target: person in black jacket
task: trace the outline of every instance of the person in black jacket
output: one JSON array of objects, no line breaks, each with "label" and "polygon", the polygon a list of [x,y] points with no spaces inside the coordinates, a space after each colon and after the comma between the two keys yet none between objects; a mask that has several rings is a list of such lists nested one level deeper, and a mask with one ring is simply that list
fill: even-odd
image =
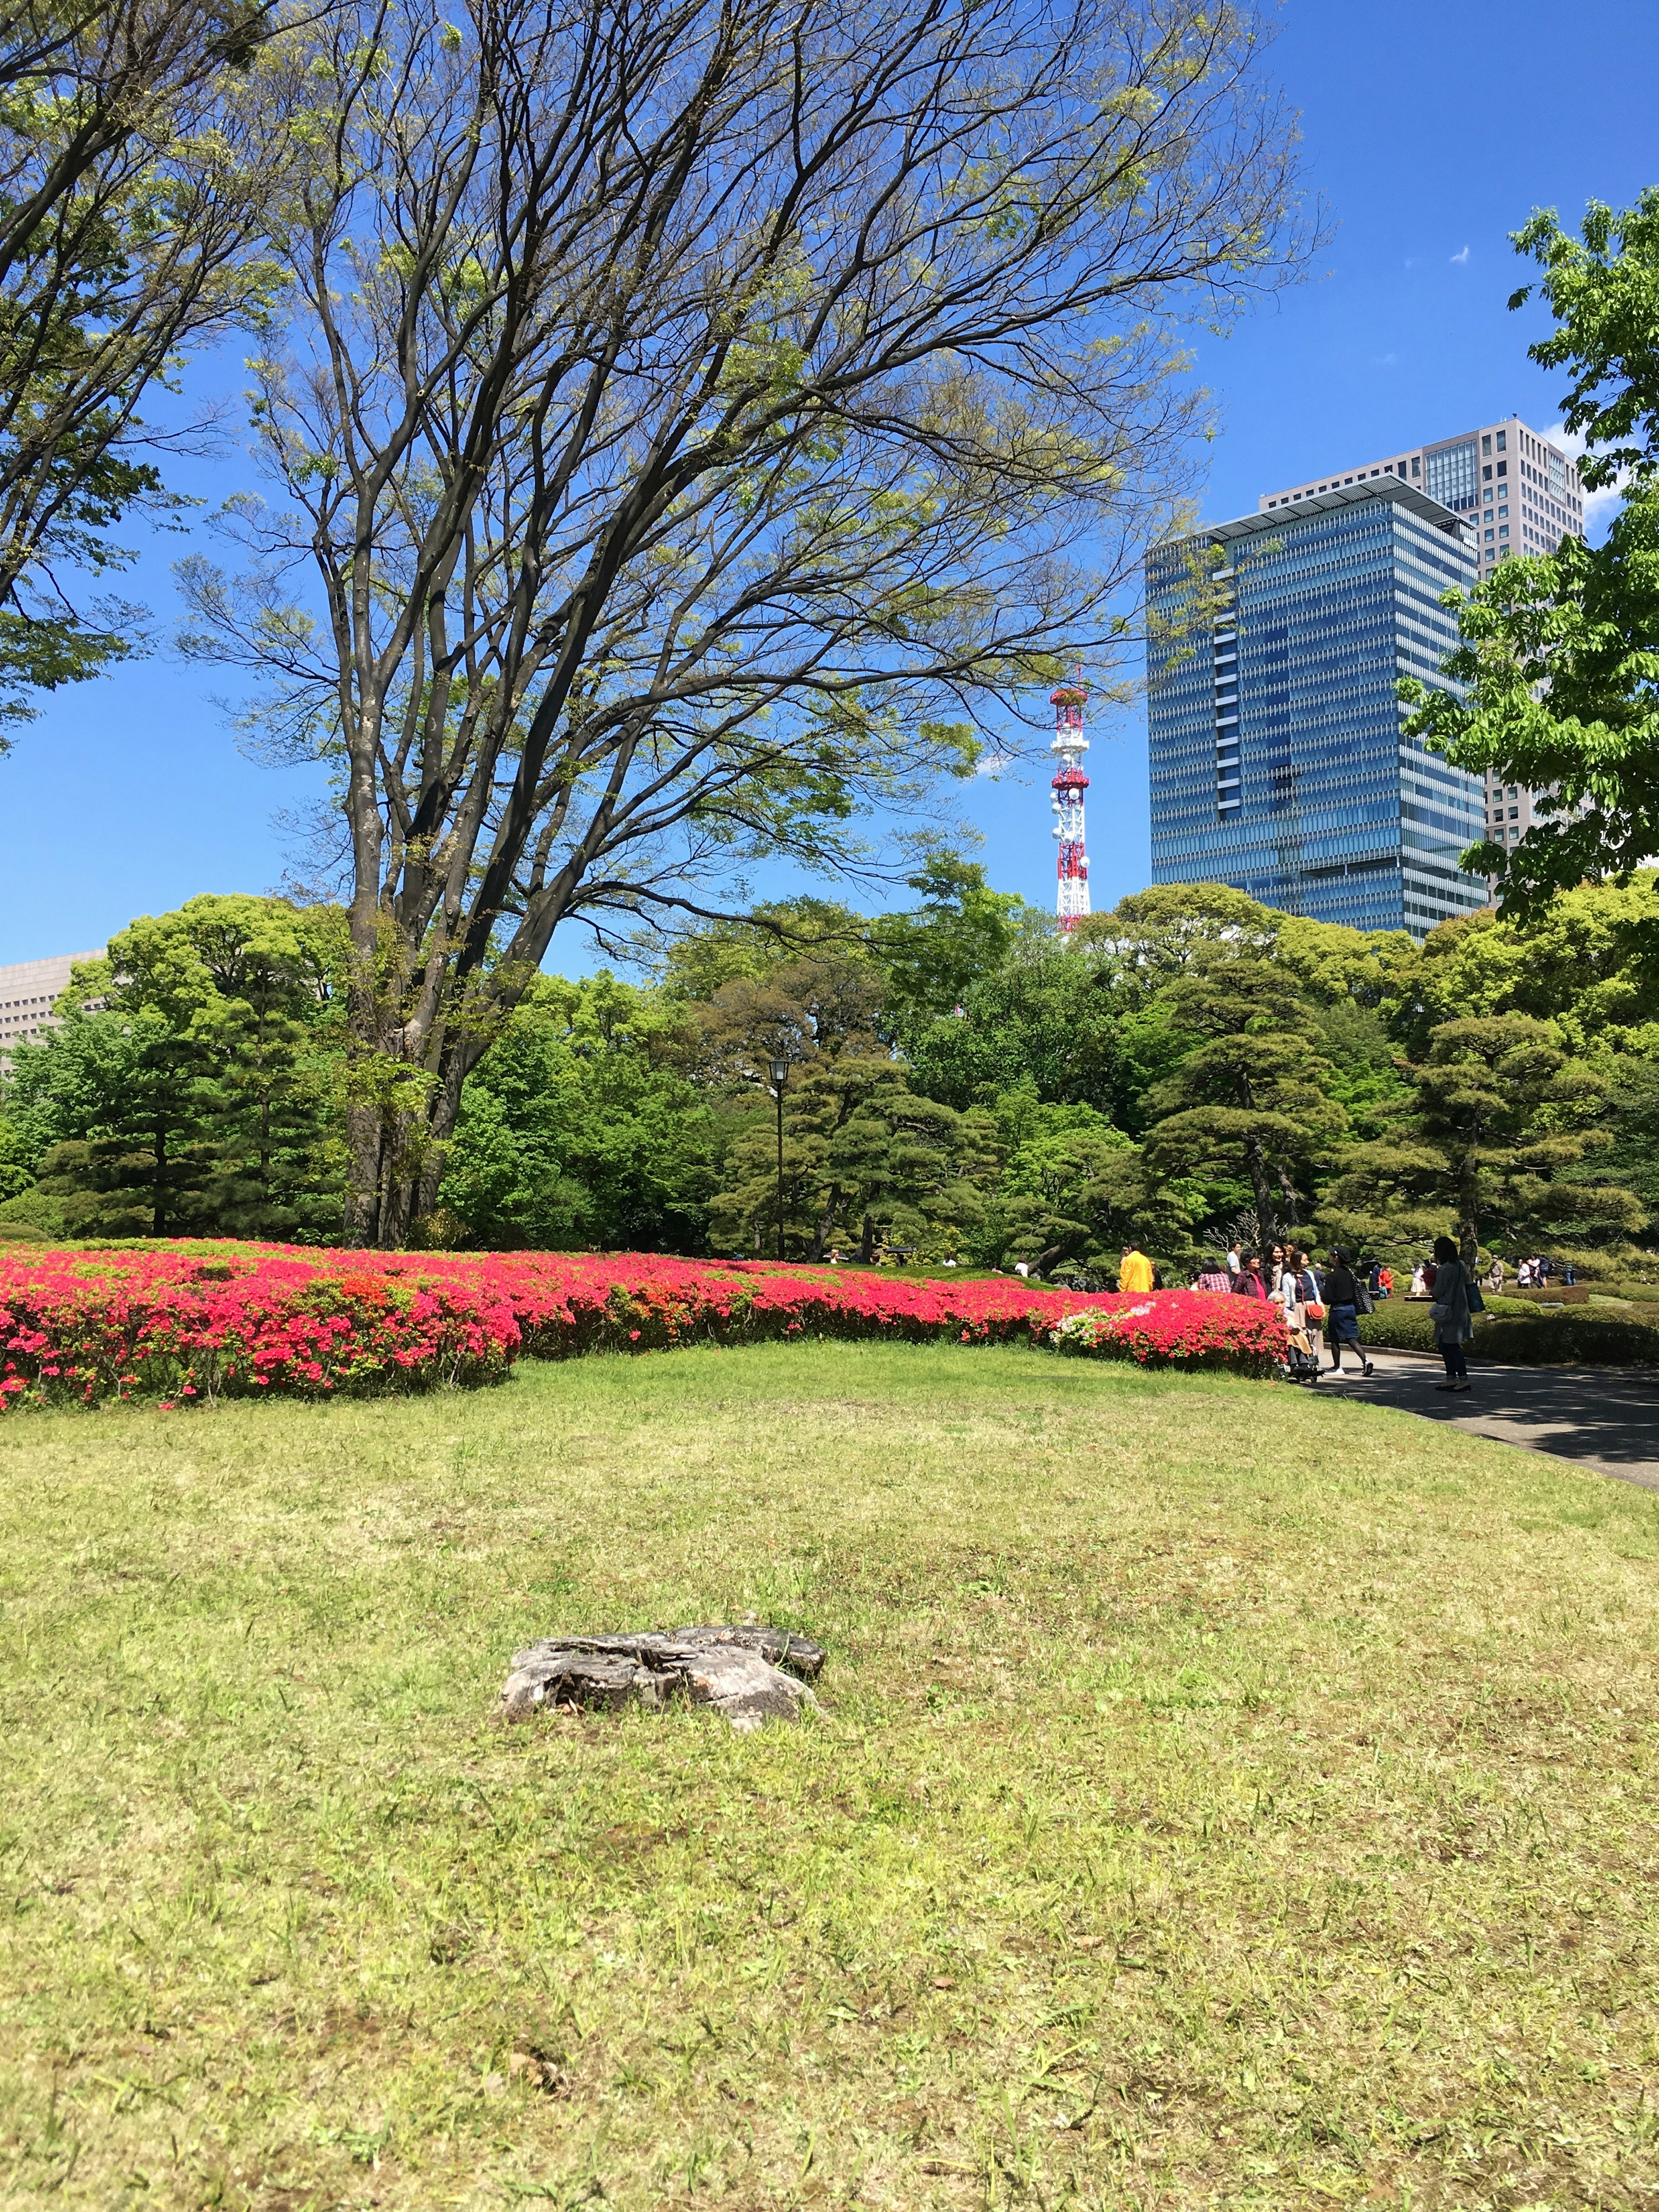
[{"label": "person in black jacket", "polygon": [[1331,1251],[1324,1280],[1325,1301],[1328,1310],[1327,1327],[1332,1354],[1332,1371],[1340,1371],[1344,1343],[1351,1345],[1364,1376],[1370,1376],[1373,1365],[1361,1350],[1358,1328],[1358,1290],[1346,1250],[1340,1247]]}]

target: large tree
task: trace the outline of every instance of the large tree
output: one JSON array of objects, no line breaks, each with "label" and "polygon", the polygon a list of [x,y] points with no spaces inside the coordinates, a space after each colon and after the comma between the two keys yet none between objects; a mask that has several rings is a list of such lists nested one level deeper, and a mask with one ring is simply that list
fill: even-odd
[{"label": "large tree", "polygon": [[1158,995],[1174,1025],[1198,1042],[1175,1069],[1152,1089],[1148,1103],[1158,1118],[1147,1136],[1145,1154],[1152,1166],[1189,1178],[1236,1176],[1249,1188],[1261,1244],[1265,1250],[1283,1228],[1297,1228],[1308,1216],[1315,1170],[1328,1158],[1347,1127],[1347,1113],[1334,1096],[1335,1071],[1325,1054],[1325,1038],[1291,971],[1251,947],[1225,943],[1203,947]]},{"label": "large tree", "polygon": [[309,172],[276,210],[294,313],[256,368],[258,425],[281,505],[243,502],[235,519],[252,558],[240,576],[188,567],[196,646],[264,678],[264,727],[337,768],[352,892],[353,1236],[394,1244],[428,1200],[465,1082],[565,921],[713,907],[748,862],[778,854],[832,867],[858,858],[862,809],[911,809],[938,774],[973,765],[982,713],[1029,703],[1069,650],[1097,661],[1122,631],[1111,605],[1179,476],[1198,409],[1172,318],[1221,312],[1285,268],[1291,131],[1257,69],[1262,33],[1249,11],[1187,0],[507,0],[450,9],[356,5],[290,60],[307,97]]},{"label": "large tree", "polygon": [[162,441],[139,412],[148,392],[173,378],[182,349],[263,313],[278,271],[258,247],[270,184],[293,150],[267,86],[255,96],[250,66],[274,27],[268,0],[137,0],[116,7],[81,0],[22,0],[0,9],[0,723],[27,716],[31,692],[90,676],[139,644],[136,611],[82,601],[73,592],[74,571],[95,579],[130,558],[108,533],[129,508],[170,505],[155,456]]},{"label": "large tree", "polygon": [[1522,1013],[1506,1012],[1452,1019],[1434,1025],[1403,1112],[1389,1133],[1342,1158],[1322,1202],[1322,1218],[1344,1232],[1371,1239],[1406,1231],[1426,1237],[1449,1216],[1455,1224],[1463,1260],[1473,1271],[1483,1242],[1552,1243],[1568,1235],[1598,1242],[1628,1235],[1644,1225],[1646,1212],[1631,1191],[1573,1173],[1607,1141],[1601,1126],[1610,1083],[1598,1070],[1567,1052],[1558,1025]]},{"label": "large tree", "polygon": [[17,1147],[38,1176],[43,1211],[26,1197],[18,1212],[84,1233],[131,1235],[198,1232],[331,1241],[340,1224],[340,1060],[335,1012],[344,934],[338,908],[297,908],[278,899],[203,896],[169,915],[140,918],[112,939],[106,957],[80,965],[58,1007],[63,1020],[39,1043],[20,1048],[9,1070],[5,1107]]},{"label": "large tree", "polygon": [[[1565,536],[1554,554],[1506,559],[1467,597],[1454,594],[1462,641],[1444,665],[1457,690],[1401,684],[1418,710],[1408,726],[1463,769],[1496,772],[1545,794],[1528,836],[1509,850],[1488,842],[1473,850],[1468,865],[1498,878],[1504,912],[1540,915],[1555,891],[1607,876],[1626,879],[1659,851],[1659,187],[1650,187],[1626,211],[1592,203],[1576,237],[1551,213],[1538,214],[1514,241],[1543,269],[1540,289],[1557,327],[1528,350],[1541,365],[1569,372],[1563,424],[1589,441],[1580,473],[1591,489],[1623,484],[1626,496],[1602,546]],[[1527,286],[1510,303],[1518,308],[1532,296]],[[1650,936],[1648,957],[1659,954],[1659,937]]]}]

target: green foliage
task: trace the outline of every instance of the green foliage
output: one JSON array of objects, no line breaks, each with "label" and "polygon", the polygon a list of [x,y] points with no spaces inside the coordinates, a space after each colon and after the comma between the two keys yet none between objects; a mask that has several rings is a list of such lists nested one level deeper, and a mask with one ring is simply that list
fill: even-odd
[{"label": "green foliage", "polygon": [[679,1065],[685,1050],[684,1013],[665,992],[639,990],[603,974],[584,983],[541,977],[464,1088],[460,1114],[440,1188],[441,1212],[427,1232],[498,1249],[586,1245],[639,1249],[700,1249],[732,1121],[731,1111],[690,1080]]},{"label": "green foliage", "polygon": [[1173,1022],[1198,1041],[1174,1071],[1154,1088],[1148,1101],[1157,1119],[1147,1139],[1147,1158],[1166,1172],[1194,1177],[1236,1176],[1248,1186],[1263,1249],[1286,1226],[1295,1226],[1310,1209],[1314,1168],[1328,1156],[1347,1127],[1346,1113],[1333,1095],[1334,1071],[1322,1052],[1323,1036],[1292,976],[1255,949],[1213,945],[1204,948],[1160,994]]},{"label": "green foliage", "polygon": [[994,1206],[978,1241],[983,1258],[1006,1267],[1024,1260],[1045,1274],[1068,1268],[1115,1275],[1122,1246],[1130,1241],[1166,1258],[1190,1251],[1190,1223],[1198,1201],[1195,1192],[1160,1178],[1149,1169],[1139,1148],[1089,1104],[1042,1103],[1030,1080],[997,1101],[996,1117],[1005,1158]]},{"label": "green foliage", "polygon": [[155,0],[143,10],[62,9],[49,0],[25,0],[9,17],[0,68],[0,724],[29,718],[34,693],[88,678],[147,646],[140,611],[106,602],[79,608],[65,593],[68,575],[98,576],[131,560],[110,534],[134,509],[169,516],[185,502],[167,493],[155,462],[137,456],[147,436],[138,410],[148,391],[173,383],[190,342],[258,319],[270,304],[273,270],[256,249],[275,179],[294,153],[276,102],[255,125],[252,103],[238,95],[253,53],[273,27],[264,5]]},{"label": "green foliage", "polygon": [[[789,1064],[782,1099],[782,1212],[786,1246],[819,1259],[845,1238],[866,1259],[889,1243],[940,1258],[955,1256],[983,1211],[983,1192],[994,1170],[989,1120],[918,1094],[880,1033],[882,979],[878,970],[859,959],[821,956],[779,966],[757,982],[740,976],[725,982],[699,1014],[703,1063],[712,1076],[752,1099],[778,1057]],[[714,1233],[726,1244],[774,1250],[780,1214],[777,1132],[770,1112],[750,1109],[727,1162],[726,1186],[714,1201]]]},{"label": "green foliage", "polygon": [[923,895],[918,909],[877,918],[869,927],[869,953],[883,973],[883,1004],[890,1024],[899,1036],[907,1038],[935,1020],[951,1017],[977,977],[999,969],[1013,943],[1024,902],[1016,895],[994,893],[987,886],[983,867],[943,851],[931,855],[922,871],[908,879],[909,887]]},{"label": "green foliage", "polygon": [[1465,1259],[1473,1265],[1480,1243],[1497,1237],[1510,1245],[1553,1243],[1565,1233],[1618,1235],[1642,1227],[1646,1213],[1632,1194],[1619,1187],[1569,1176],[1604,1140],[1597,1125],[1609,1084],[1588,1061],[1568,1054],[1556,1024],[1520,1013],[1477,1015],[1437,1024],[1429,1031],[1427,1053],[1415,1071],[1415,1091],[1387,1139],[1356,1152],[1328,1195],[1334,1210],[1370,1204],[1376,1224],[1406,1206],[1428,1204],[1455,1212]]},{"label": "green foliage", "polygon": [[[1109,1274],[1131,1237],[1176,1278],[1247,1218],[1263,1243],[1285,1230],[1409,1262],[1451,1227],[1490,1249],[1549,1249],[1604,1276],[1635,1263],[1630,1240],[1659,1208],[1659,981],[1640,949],[1659,904],[1655,877],[1565,892],[1532,924],[1483,912],[1413,942],[1277,915],[1226,886],[1158,886],[1064,936],[1048,918],[986,890],[979,870],[938,858],[916,877],[917,908],[872,921],[831,902],[799,898],[684,933],[645,984],[540,976],[467,1078],[417,1243],[770,1252],[776,1243],[778,1165],[770,1063],[783,1058],[786,1246],[801,1257],[899,1247],[994,1267]],[[311,1240],[339,1235],[341,1123],[350,1097],[394,1117],[431,1073],[396,1053],[344,1060],[337,1007],[346,951],[339,913],[261,900],[204,899],[128,928],[76,981],[50,1041],[19,1050],[0,1109],[0,1223],[47,1234],[143,1234],[161,1226]]]},{"label": "green foliage", "polygon": [[[962,1012],[948,1014],[907,1034],[907,1051],[916,1086],[961,1109],[989,1102],[1030,1080],[1042,1099],[1061,1103],[1090,1103],[1115,1121],[1124,1119],[1118,1109],[1139,1091],[1140,1070],[1126,1070],[1122,1024],[1125,1009],[1113,999],[1113,969],[1088,944],[1069,946],[1048,917],[1027,911],[1005,959],[975,980],[961,995]],[[1139,1042],[1143,1060],[1158,1064],[1165,1040],[1155,1018]]]},{"label": "green foliage", "polygon": [[53,1033],[16,1053],[5,1097],[9,1145],[68,1232],[96,1237],[204,1233],[319,1242],[338,1234],[340,1183],[337,1130],[341,1070],[335,998],[343,963],[343,920],[337,910],[240,896],[197,897],[175,913],[138,920],[111,940],[106,957],[77,968]]},{"label": "green foliage", "polygon": [[[1606,875],[1627,876],[1659,851],[1659,188],[1648,188],[1633,208],[1618,213],[1593,202],[1576,240],[1552,213],[1538,215],[1514,241],[1544,268],[1541,287],[1557,328],[1529,350],[1540,363],[1571,373],[1565,424],[1591,441],[1582,473],[1591,486],[1613,484],[1628,470],[1626,496],[1602,547],[1565,538],[1554,555],[1507,559],[1468,597],[1452,592],[1462,642],[1443,665],[1463,695],[1404,682],[1401,693],[1418,708],[1407,727],[1470,771],[1492,770],[1549,794],[1518,847],[1478,846],[1467,864],[1500,878],[1504,911],[1538,916],[1553,893]],[[1530,297],[1530,286],[1513,295],[1515,307]]]},{"label": "green foliage", "polygon": [[[1564,1309],[1523,1318],[1510,1312],[1475,1315],[1473,1353],[1480,1360],[1510,1365],[1592,1364],[1620,1367],[1659,1365],[1659,1328],[1638,1321],[1606,1316],[1581,1309]],[[1380,1304],[1372,1315],[1361,1316],[1358,1326],[1363,1343],[1428,1353],[1438,1350],[1427,1305],[1391,1300]],[[1505,1307],[1520,1302],[1498,1301]]]}]

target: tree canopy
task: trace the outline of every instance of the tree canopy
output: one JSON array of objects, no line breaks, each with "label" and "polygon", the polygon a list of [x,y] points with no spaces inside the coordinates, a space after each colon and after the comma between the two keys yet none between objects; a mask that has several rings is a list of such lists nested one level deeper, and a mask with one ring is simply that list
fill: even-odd
[{"label": "tree canopy", "polygon": [[[1452,593],[1462,641],[1444,665],[1456,690],[1407,681],[1401,690],[1417,708],[1408,726],[1461,767],[1516,780],[1539,793],[1534,826],[1516,846],[1474,848],[1464,865],[1498,878],[1504,911],[1541,916],[1553,894],[1586,881],[1626,880],[1659,853],[1659,187],[1650,187],[1626,211],[1592,203],[1576,237],[1551,213],[1538,214],[1514,240],[1544,270],[1538,288],[1556,318],[1555,331],[1529,349],[1534,361],[1570,372],[1563,424],[1589,441],[1580,474],[1592,489],[1624,483],[1624,498],[1602,546],[1566,535],[1553,554],[1507,557],[1469,594]],[[1514,295],[1512,307],[1532,296],[1529,285]]]},{"label": "tree canopy", "polygon": [[[1070,936],[963,869],[921,877],[913,907],[873,918],[823,900],[782,900],[750,922],[692,922],[635,975],[538,976],[468,1077],[416,1242],[771,1253],[781,1212],[775,1059],[784,1060],[781,1215],[791,1257],[917,1255],[1108,1282],[1128,1240],[1181,1272],[1237,1234],[1265,1246],[1281,1236],[1407,1256],[1452,1231],[1469,1253],[1553,1248],[1611,1267],[1629,1261],[1659,1203],[1659,981],[1638,950],[1659,903],[1654,875],[1559,894],[1535,924],[1486,911],[1413,940],[1290,918],[1220,886],[1168,886],[1130,897]],[[54,1032],[16,1053],[0,1081],[0,1225],[100,1236],[195,1231],[333,1242],[340,1236],[352,1061],[340,1010],[347,921],[339,908],[206,897],[119,933],[105,959],[78,969]]]},{"label": "tree canopy", "polygon": [[599,0],[393,9],[368,0],[279,44],[270,77],[309,157],[276,196],[285,313],[255,364],[257,428],[277,501],[236,503],[237,562],[185,564],[192,650],[246,670],[265,737],[334,766],[350,843],[351,1236],[396,1243],[426,1209],[465,1080],[572,917],[609,933],[641,916],[715,912],[745,866],[778,856],[843,873],[871,860],[865,824],[975,766],[989,723],[1014,724],[1071,652],[1108,667],[1127,635],[1114,598],[1182,480],[1203,398],[1186,379],[1180,318],[1221,314],[1297,264],[1291,120],[1258,71],[1263,32],[1249,11],[1144,0],[975,0],[948,12],[877,0],[853,13],[826,0],[678,0],[644,16]]}]

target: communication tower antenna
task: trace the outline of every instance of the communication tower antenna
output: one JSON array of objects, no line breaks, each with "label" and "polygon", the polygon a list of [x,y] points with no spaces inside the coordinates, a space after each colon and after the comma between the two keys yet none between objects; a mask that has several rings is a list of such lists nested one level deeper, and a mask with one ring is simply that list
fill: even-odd
[{"label": "communication tower antenna", "polygon": [[1056,760],[1056,772],[1052,779],[1054,835],[1058,842],[1056,912],[1063,929],[1068,931],[1090,911],[1087,859],[1085,836],[1085,796],[1090,782],[1081,763],[1090,744],[1083,726],[1088,694],[1079,663],[1069,684],[1063,684],[1050,696],[1055,709],[1055,734],[1050,749]]}]

